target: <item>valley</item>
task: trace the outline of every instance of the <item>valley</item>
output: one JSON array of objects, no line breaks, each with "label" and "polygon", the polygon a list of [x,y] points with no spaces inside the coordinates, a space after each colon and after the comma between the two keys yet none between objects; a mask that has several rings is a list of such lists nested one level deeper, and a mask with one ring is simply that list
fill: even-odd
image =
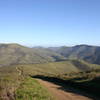
[{"label": "valley", "polygon": [[99,87],[100,79],[100,65],[87,62],[83,59],[69,58],[61,54],[51,50],[47,48],[32,48],[26,47],[16,44],[1,44],[0,47],[0,96],[0,100],[57,100],[79,100],[99,100],[100,98],[100,85]]}]

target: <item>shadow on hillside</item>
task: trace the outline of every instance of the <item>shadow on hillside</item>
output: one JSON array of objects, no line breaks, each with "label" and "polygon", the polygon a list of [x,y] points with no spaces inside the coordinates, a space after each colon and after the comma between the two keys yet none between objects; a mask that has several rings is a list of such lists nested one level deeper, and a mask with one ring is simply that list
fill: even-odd
[{"label": "shadow on hillside", "polygon": [[[55,78],[55,77],[47,77],[48,76],[36,75],[36,76],[32,76],[33,78],[38,78],[38,79],[41,79],[45,81],[52,82],[54,84],[61,86],[58,89],[60,89],[67,92],[75,93],[79,95],[85,96],[91,98],[92,100],[100,100],[100,99],[97,99],[96,96],[92,96],[87,93],[90,93],[89,91],[86,92],[86,91],[84,92],[82,91],[81,87],[84,88],[84,85],[80,85],[80,84],[75,83],[71,80],[70,81],[66,81],[58,78]],[[88,88],[88,87],[85,87],[85,88]],[[83,87],[82,86],[83,86]],[[84,89],[83,89],[84,90]]]}]

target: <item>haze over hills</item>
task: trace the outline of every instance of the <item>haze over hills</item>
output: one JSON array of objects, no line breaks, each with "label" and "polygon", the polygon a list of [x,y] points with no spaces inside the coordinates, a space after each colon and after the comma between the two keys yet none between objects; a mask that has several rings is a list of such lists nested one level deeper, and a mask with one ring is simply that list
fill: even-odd
[{"label": "haze over hills", "polygon": [[78,46],[68,47],[64,46],[60,47],[49,47],[49,49],[58,53],[67,58],[70,58],[75,59],[73,58],[77,59],[81,59],[87,61],[91,63],[98,64],[100,64],[100,47],[99,46],[95,46],[83,45],[76,45]]}]

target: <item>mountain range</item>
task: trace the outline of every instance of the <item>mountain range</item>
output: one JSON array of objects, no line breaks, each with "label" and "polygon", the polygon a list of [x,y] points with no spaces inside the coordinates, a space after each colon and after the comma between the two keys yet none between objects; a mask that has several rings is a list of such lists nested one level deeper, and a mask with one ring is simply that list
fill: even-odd
[{"label": "mountain range", "polygon": [[63,47],[51,47],[47,48],[39,47],[32,47],[34,48],[27,47],[17,44],[11,43],[13,44],[0,44],[0,66],[5,66],[19,64],[28,64],[45,63],[52,62],[65,61],[67,59],[81,59],[90,63],[96,64],[100,64],[100,47],[98,46],[81,45],[79,45],[71,47],[61,46]]},{"label": "mountain range", "polygon": [[76,45],[78,46],[68,47],[64,46],[60,47],[49,47],[50,50],[55,51],[55,52],[60,54],[68,59],[81,59],[86,61],[90,63],[96,64],[100,64],[100,47],[98,46],[83,45]]}]

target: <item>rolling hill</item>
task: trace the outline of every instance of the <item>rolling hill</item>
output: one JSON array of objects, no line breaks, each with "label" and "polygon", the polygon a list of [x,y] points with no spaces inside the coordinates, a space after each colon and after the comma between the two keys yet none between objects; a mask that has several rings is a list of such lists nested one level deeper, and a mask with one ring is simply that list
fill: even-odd
[{"label": "rolling hill", "polygon": [[95,46],[83,45],[76,45],[78,46],[68,47],[65,46],[61,47],[49,47],[48,49],[52,50],[53,51],[58,53],[67,58],[74,59],[74,58],[77,59],[81,59],[87,61],[91,63],[98,64],[100,64],[100,47],[99,46]]},{"label": "rolling hill", "polygon": [[81,59],[90,63],[99,64],[100,64],[100,47],[98,46],[81,45],[79,45],[71,47],[65,47],[67,46],[59,47],[48,47],[50,48],[36,47],[32,48],[26,47],[18,44],[14,44],[15,43],[11,44],[0,44],[0,66],[5,66],[17,64],[27,64],[44,63],[60,61],[63,61],[67,59]]},{"label": "rolling hill", "polygon": [[40,63],[44,63],[56,61],[64,60],[65,58],[59,54],[58,54],[55,52],[51,51],[47,49],[41,49],[41,50],[38,48],[31,48],[27,47],[17,44],[0,44],[0,66],[6,66],[14,64],[27,64]]},{"label": "rolling hill", "polygon": [[86,62],[81,60],[68,60],[64,61],[58,62],[53,62],[38,64],[27,64],[15,65],[11,67],[16,67],[25,71],[23,72],[30,75],[60,75],[74,73],[89,71],[97,69],[100,69],[100,65],[92,64]]}]

